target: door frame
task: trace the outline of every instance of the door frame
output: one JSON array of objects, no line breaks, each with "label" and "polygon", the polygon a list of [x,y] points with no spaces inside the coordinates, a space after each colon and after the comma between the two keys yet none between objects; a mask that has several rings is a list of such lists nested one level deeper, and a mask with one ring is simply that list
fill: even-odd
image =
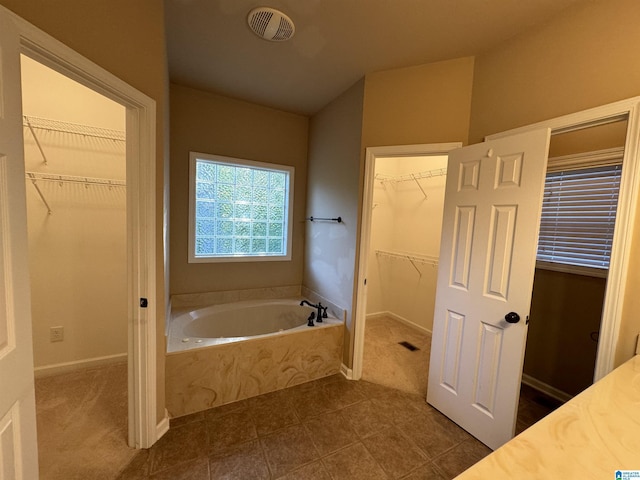
[{"label": "door frame", "polygon": [[454,142],[450,143],[366,147],[362,208],[362,212],[360,226],[359,255],[356,283],[355,321],[354,338],[353,367],[345,372],[347,378],[358,380],[362,377],[365,329],[366,323],[366,301],[367,293],[366,282],[370,244],[374,186],[375,182],[375,166],[377,158],[448,155],[451,150],[462,147],[462,142]]},{"label": "door frame", "polygon": [[624,149],[623,165],[609,271],[607,278],[600,331],[594,373],[594,383],[615,369],[615,355],[620,333],[631,245],[640,187],[640,163],[638,143],[640,136],[640,96],[567,115],[487,136],[486,141],[541,128],[551,128],[551,136],[588,127],[602,125],[628,118],[628,123]]},{"label": "door frame", "polygon": [[[159,422],[157,412],[156,329],[156,316],[162,309],[157,306],[156,281],[156,106],[155,101],[28,22],[0,5],[0,15],[6,15],[12,20],[18,31],[21,53],[122,105],[126,108],[127,243],[128,377],[128,442],[131,447],[148,448],[169,429],[169,422],[166,410]],[[147,298],[148,308],[140,308],[140,298]]]}]

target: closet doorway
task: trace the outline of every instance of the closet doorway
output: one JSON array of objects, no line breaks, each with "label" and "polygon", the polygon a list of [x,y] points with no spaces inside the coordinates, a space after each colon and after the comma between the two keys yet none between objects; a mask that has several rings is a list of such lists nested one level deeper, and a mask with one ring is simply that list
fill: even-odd
[{"label": "closet doorway", "polygon": [[[127,224],[125,107],[23,55],[21,59],[24,137],[32,320],[40,472],[43,478],[70,478],[81,474],[104,478],[115,475],[132,457],[135,451],[127,446],[128,407],[127,356],[128,349]],[[110,451],[98,461],[94,454],[97,449]]]},{"label": "closet doorway", "polygon": [[358,289],[354,365],[350,376],[425,396],[432,326],[446,174],[447,153],[462,144],[416,145],[368,148],[365,169],[365,181],[358,281],[365,288]]}]

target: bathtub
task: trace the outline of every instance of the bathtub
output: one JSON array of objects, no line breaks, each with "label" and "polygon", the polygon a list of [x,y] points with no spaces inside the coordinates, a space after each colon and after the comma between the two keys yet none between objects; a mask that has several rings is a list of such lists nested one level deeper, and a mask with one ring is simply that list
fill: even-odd
[{"label": "bathtub", "polygon": [[243,301],[197,308],[174,315],[169,329],[168,352],[174,352],[209,346],[248,340],[252,338],[287,333],[313,328],[320,328],[341,323],[332,312],[328,312],[328,317],[320,323],[314,320],[315,327],[307,327],[309,315],[316,310],[306,305],[300,306],[301,298],[289,298],[287,299],[259,300]]},{"label": "bathtub", "polygon": [[166,365],[166,403],[171,417],[177,417],[339,373],[341,365],[344,321],[329,311],[329,317],[311,327],[307,326],[307,318],[316,309],[300,305],[301,297],[269,300],[252,300],[173,311],[168,333]]}]

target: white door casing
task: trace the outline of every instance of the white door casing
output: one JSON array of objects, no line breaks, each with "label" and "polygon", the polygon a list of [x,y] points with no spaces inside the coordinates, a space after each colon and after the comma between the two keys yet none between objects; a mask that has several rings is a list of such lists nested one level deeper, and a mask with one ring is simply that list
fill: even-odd
[{"label": "white door casing", "polygon": [[0,476],[1,480],[38,479],[38,469],[31,323],[26,214],[25,177],[23,150],[21,96],[14,93],[20,90],[20,48],[17,32],[13,22],[0,14]]},{"label": "white door casing", "polygon": [[[2,31],[0,38],[0,52],[6,62],[6,45],[11,45],[17,61],[22,53],[126,107],[127,189],[128,306],[129,352],[129,446],[147,449],[169,429],[168,413],[164,410],[163,415],[157,415],[156,356],[156,312],[165,312],[164,305],[157,305],[156,286],[156,140],[156,110],[155,101],[0,5],[0,16]],[[17,67],[3,68],[3,74],[15,68],[17,82],[2,85],[3,93],[11,89],[8,95],[18,103],[19,109],[10,116],[19,128],[20,152],[22,175],[18,184],[22,184],[21,201],[25,203],[21,102],[20,67],[18,62]],[[24,242],[26,249],[26,232],[27,224],[26,209],[15,211],[11,206],[11,215],[17,224],[24,224],[25,237]],[[20,328],[28,329],[28,335],[19,339],[31,348],[31,318],[19,318]],[[144,296],[148,301],[147,308],[141,308],[140,300]],[[28,359],[33,376],[33,359],[30,349]],[[0,376],[0,391],[4,386],[5,378]],[[25,306],[29,306],[27,281]],[[37,460],[37,448],[31,449]],[[24,478],[38,478],[36,474]],[[0,131],[0,136],[4,137],[4,131]],[[35,404],[31,407],[35,414]]]},{"label": "white door casing", "polygon": [[447,155],[451,150],[462,147],[462,142],[454,142],[450,143],[367,147],[365,159],[365,173],[363,195],[360,238],[359,243],[359,257],[357,271],[355,321],[353,368],[349,369],[343,365],[343,371],[347,378],[358,380],[362,377],[366,317],[368,261],[370,246],[373,205],[373,197],[376,162],[378,158],[429,156]]},{"label": "white door casing", "polygon": [[[549,128],[467,147],[450,152],[445,197],[444,214],[432,342],[427,401],[488,446],[494,450],[513,437],[522,370],[535,265],[541,207],[550,135]],[[507,323],[504,315],[514,311],[520,315],[519,323]]]}]

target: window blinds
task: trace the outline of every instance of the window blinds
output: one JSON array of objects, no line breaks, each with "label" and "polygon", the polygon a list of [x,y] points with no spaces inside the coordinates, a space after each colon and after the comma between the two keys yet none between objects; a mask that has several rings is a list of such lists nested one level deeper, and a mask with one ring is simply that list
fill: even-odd
[{"label": "window blinds", "polygon": [[614,164],[600,167],[548,172],[546,177],[537,257],[538,261],[602,269],[608,269],[614,230],[622,165]]}]

